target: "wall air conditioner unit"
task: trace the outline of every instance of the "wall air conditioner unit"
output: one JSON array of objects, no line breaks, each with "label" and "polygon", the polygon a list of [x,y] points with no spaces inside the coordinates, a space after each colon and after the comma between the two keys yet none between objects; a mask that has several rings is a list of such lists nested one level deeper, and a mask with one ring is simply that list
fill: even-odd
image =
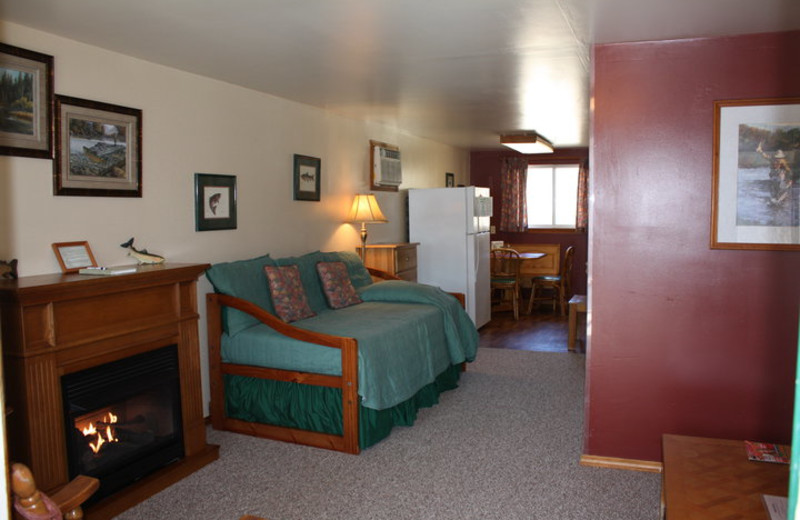
[{"label": "wall air conditioner unit", "polygon": [[372,163],[373,171],[373,184],[385,188],[396,188],[402,184],[402,175],[400,155],[400,151],[394,147],[375,145],[373,148]]}]

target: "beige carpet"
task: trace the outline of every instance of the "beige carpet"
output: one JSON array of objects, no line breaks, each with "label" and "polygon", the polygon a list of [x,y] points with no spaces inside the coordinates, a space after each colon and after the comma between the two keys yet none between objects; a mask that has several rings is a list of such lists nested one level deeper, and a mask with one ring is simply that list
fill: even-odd
[{"label": "beige carpet", "polygon": [[584,467],[578,465],[582,443],[584,356],[580,354],[480,349],[477,360],[462,377],[460,388],[443,394],[440,405],[422,411],[413,428],[396,428],[387,439],[355,456],[210,430],[209,442],[221,444],[221,459],[119,516],[120,520],[178,518],[235,519],[248,514],[276,520],[438,519],[647,520],[659,519],[660,478],[658,474]]}]

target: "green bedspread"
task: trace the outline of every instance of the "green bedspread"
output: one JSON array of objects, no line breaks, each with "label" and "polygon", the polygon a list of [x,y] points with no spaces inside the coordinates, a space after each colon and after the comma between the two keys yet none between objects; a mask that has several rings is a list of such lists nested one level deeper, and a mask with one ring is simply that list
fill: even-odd
[{"label": "green bedspread", "polygon": [[419,303],[434,305],[442,312],[446,338],[450,356],[451,363],[455,364],[467,361],[472,362],[475,358],[479,338],[477,330],[468,315],[454,297],[444,292],[440,288],[428,285],[394,280],[389,280],[364,287],[359,293],[363,301],[385,301]]},{"label": "green bedspread", "polygon": [[[479,333],[456,299],[431,286],[395,281],[387,281],[370,285],[359,290],[364,303],[337,310],[323,310],[316,316],[292,324],[301,328],[336,335],[356,338],[359,343],[359,393],[364,407],[379,410],[390,408],[411,398],[423,387],[434,382],[437,376],[450,366],[475,359]],[[222,340],[222,361],[226,362],[335,375],[341,375],[340,350],[291,339],[281,335],[265,325],[258,324],[231,336],[224,334]]]}]

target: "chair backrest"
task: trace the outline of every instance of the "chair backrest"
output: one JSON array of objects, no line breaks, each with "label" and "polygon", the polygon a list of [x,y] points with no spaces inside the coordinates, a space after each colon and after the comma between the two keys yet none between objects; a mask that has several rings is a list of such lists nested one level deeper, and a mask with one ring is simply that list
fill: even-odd
[{"label": "chair backrest", "polygon": [[491,277],[507,279],[512,278],[518,281],[521,261],[519,252],[510,248],[496,248],[491,250],[491,259],[490,263]]},{"label": "chair backrest", "polygon": [[569,246],[565,251],[562,265],[560,275],[564,289],[564,293],[567,298],[571,297],[571,287],[572,273],[574,261],[574,246]]}]

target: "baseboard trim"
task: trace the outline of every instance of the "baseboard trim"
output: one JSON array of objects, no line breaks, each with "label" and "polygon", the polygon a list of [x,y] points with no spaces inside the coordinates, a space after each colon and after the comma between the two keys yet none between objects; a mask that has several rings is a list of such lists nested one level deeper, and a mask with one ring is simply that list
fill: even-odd
[{"label": "baseboard trim", "polygon": [[581,455],[580,460],[580,464],[584,466],[619,469],[656,473],[661,473],[663,469],[663,464],[659,462],[630,459],[625,459],[608,457],[591,455]]}]

